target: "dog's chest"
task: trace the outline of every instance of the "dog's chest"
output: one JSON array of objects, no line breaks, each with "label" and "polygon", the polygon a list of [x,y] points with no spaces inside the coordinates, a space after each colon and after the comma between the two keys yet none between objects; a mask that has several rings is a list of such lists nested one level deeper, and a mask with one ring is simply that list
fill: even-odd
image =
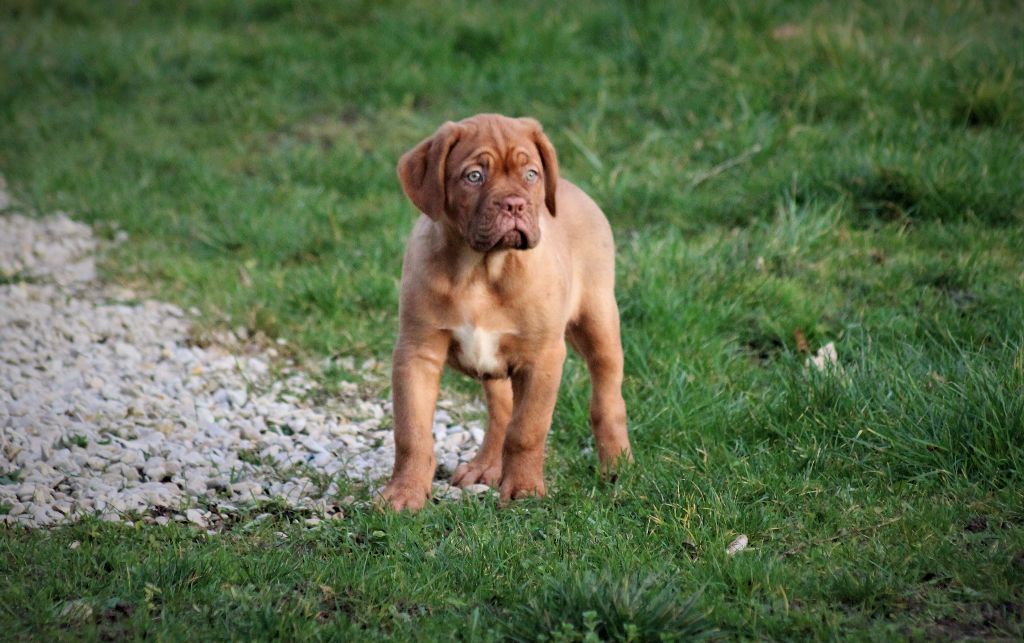
[{"label": "dog's chest", "polygon": [[483,377],[504,377],[507,373],[505,361],[500,354],[500,341],[505,332],[494,330],[489,330],[482,327],[468,323],[464,323],[451,329],[453,344],[453,356],[461,367],[475,375]]}]

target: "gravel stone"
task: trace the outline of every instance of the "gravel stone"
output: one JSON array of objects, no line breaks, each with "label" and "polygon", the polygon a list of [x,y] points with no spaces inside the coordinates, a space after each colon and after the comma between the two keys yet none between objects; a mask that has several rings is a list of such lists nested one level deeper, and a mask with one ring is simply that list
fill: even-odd
[{"label": "gravel stone", "polygon": [[206,520],[203,513],[197,509],[187,509],[185,516],[188,521],[202,527],[206,527]]},{"label": "gravel stone", "polygon": [[[379,487],[390,472],[394,456],[390,401],[366,394],[358,383],[341,382],[339,396],[315,395],[320,385],[303,367],[281,357],[270,342],[245,332],[220,331],[197,342],[190,322],[198,313],[144,297],[128,289],[98,280],[95,267],[98,256],[112,243],[123,241],[126,235],[116,233],[114,242],[100,242],[88,227],[61,213],[39,219],[9,210],[0,216],[0,506],[9,507],[0,524],[46,526],[75,521],[88,514],[116,523],[137,513],[158,525],[173,520],[207,527],[208,517],[196,507],[219,507],[219,513],[260,501],[278,499],[294,507],[312,510],[337,504],[332,478],[340,476]],[[434,426],[437,461],[449,470],[470,459],[483,438],[482,424],[455,416],[480,415],[483,407],[440,400]],[[362,364],[368,381],[379,380],[376,361],[340,357],[335,364]],[[462,493],[437,481],[435,496],[456,498]],[[0,176],[0,204],[11,203]]]}]

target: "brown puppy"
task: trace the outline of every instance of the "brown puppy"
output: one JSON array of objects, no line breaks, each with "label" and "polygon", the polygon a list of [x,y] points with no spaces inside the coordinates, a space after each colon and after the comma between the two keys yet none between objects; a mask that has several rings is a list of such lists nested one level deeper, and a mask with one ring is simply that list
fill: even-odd
[{"label": "brown puppy", "polygon": [[405,193],[423,214],[415,224],[404,259],[400,301],[400,327],[393,360],[393,383],[396,459],[392,478],[380,494],[393,509],[420,509],[430,496],[436,464],[431,426],[444,364],[482,380],[490,418],[483,445],[471,462],[459,466],[451,482],[459,486],[481,483],[500,487],[501,502],[531,494],[544,495],[543,457],[566,354],[565,339],[585,358],[592,379],[591,422],[602,467],[609,470],[620,456],[631,457],[622,394],[623,358],[614,288],[614,244],[609,224],[598,206],[578,187],[559,177],[555,151],[536,120],[485,114],[446,124],[399,159],[398,174]]}]

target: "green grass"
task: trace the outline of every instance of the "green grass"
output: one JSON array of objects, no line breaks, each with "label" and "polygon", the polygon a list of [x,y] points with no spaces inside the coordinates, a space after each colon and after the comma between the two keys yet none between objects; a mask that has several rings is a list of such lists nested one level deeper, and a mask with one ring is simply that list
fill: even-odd
[{"label": "green grass", "polygon": [[[116,526],[93,522],[48,531],[0,530],[0,620],[6,637],[228,639],[364,637],[565,640],[710,636],[742,639],[1023,637],[1024,613],[1024,13],[1015,2],[853,2],[519,3],[261,2],[118,3],[8,1],[0,11],[0,169],[21,201],[40,213],[66,209],[111,235],[119,228],[131,235],[107,264],[107,276],[200,309],[209,326],[229,324],[288,338],[306,358],[337,354],[387,359],[394,335],[400,254],[414,215],[394,179],[395,159],[445,120],[489,110],[540,118],[557,147],[564,172],[603,206],[617,234],[620,303],[627,364],[625,391],[638,463],[612,486],[598,477],[588,447],[586,371],[575,357],[567,366],[546,465],[551,496],[498,510],[492,500],[437,504],[414,516],[384,514],[356,505],[345,518],[308,531],[286,510],[253,524],[248,516],[214,537],[182,527]],[[834,340],[842,371],[809,374],[795,338],[798,329],[813,350]],[[739,532],[750,536],[751,549],[727,558],[724,548]],[[450,391],[474,390],[457,378],[445,378]]]}]

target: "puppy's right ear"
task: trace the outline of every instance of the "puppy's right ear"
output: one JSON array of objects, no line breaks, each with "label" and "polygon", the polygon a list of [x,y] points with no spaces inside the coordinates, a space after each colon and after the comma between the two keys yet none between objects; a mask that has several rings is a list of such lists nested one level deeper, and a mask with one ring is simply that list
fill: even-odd
[{"label": "puppy's right ear", "polygon": [[440,217],[446,210],[446,192],[445,171],[447,159],[450,151],[459,139],[459,125],[449,121],[442,125],[435,134],[404,154],[400,159],[397,168],[398,175],[405,194],[420,211],[433,219]]}]

